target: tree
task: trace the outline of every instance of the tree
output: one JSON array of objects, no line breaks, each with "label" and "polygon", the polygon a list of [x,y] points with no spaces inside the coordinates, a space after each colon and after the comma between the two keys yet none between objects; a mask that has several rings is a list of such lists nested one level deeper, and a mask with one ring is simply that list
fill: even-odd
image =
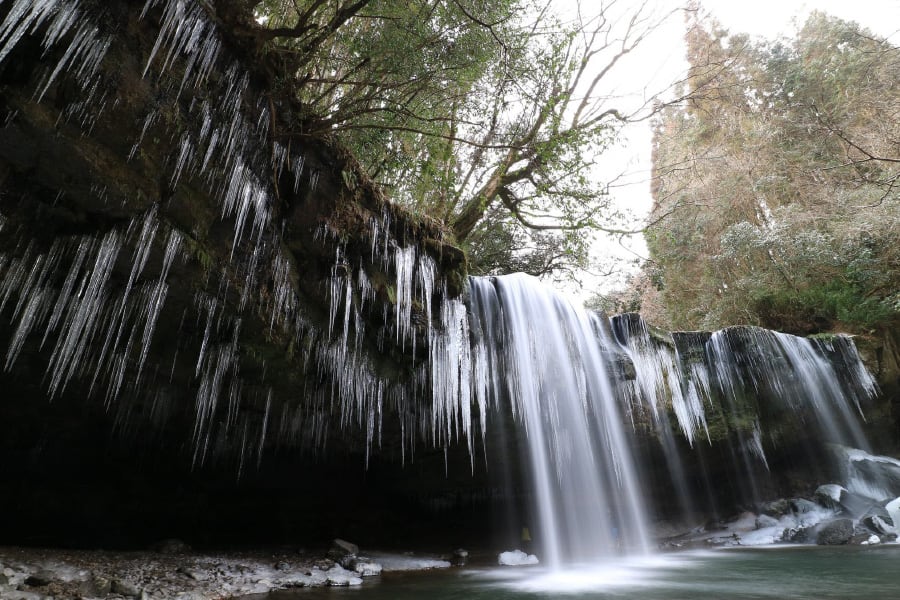
[{"label": "tree", "polygon": [[[588,230],[616,230],[607,182],[597,180],[592,168],[626,122],[650,115],[653,98],[635,105],[616,105],[607,84],[617,65],[652,33],[667,15],[657,14],[645,3],[627,12],[614,1],[602,3],[590,17],[579,11],[569,23],[551,13],[550,5],[518,0],[488,3],[477,0],[409,0],[401,3],[384,0],[348,0],[333,6],[320,1],[268,0],[256,6],[256,20],[245,21],[239,33],[256,41],[277,68],[283,90],[303,106],[296,130],[281,133],[292,136],[338,135],[354,152],[372,178],[391,194],[393,201],[440,220],[468,250],[476,273],[523,269],[542,274],[586,262]],[[499,257],[491,238],[507,240],[525,248]],[[233,11],[245,11],[252,2],[230,1]]]},{"label": "tree", "polygon": [[691,77],[688,84],[704,93],[691,93],[685,105],[665,108],[657,122],[654,145],[654,217],[662,220],[648,230],[647,238],[670,326],[685,329],[718,327],[736,323],[754,323],[803,333],[838,328],[864,331],[896,321],[899,311],[900,233],[897,229],[900,126],[898,122],[900,49],[851,23],[814,13],[793,40],[752,43],[744,36],[727,34],[717,24],[699,19],[690,23],[688,42]]}]

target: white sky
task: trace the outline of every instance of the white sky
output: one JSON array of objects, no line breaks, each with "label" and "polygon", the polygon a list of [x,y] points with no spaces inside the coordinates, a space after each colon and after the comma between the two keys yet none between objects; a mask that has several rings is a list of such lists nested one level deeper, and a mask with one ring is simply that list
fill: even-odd
[{"label": "white sky", "polygon": [[[820,10],[843,19],[857,22],[878,34],[900,43],[900,0],[701,0],[702,11],[712,14],[729,32],[769,38],[791,36],[813,10]],[[619,88],[641,94],[651,80],[650,89],[658,88],[679,78],[685,67],[683,42],[684,20],[679,13],[644,43],[628,65],[621,65]],[[636,213],[636,228],[649,211],[652,202],[649,189],[650,149],[649,123],[629,127],[621,147],[606,152],[601,160],[610,174],[626,173],[624,180],[628,185],[618,188],[616,195],[618,202]],[[624,259],[647,255],[642,236],[638,235],[620,243],[611,239],[599,239],[595,245],[595,254],[620,256]],[[621,275],[603,278],[586,276],[581,287],[568,286],[566,292],[584,300],[600,289],[608,290],[617,286],[625,277]],[[683,6],[686,2],[675,0],[656,0],[654,4],[664,11]],[[593,1],[599,6],[599,0],[582,0],[582,11],[589,15]],[[638,6],[640,0],[619,0],[620,4]],[[557,0],[561,6],[571,6],[577,0]]]}]

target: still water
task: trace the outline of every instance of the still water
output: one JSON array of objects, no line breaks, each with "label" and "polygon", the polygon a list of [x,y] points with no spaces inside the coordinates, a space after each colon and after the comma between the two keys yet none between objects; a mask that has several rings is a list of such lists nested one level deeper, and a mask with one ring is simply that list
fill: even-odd
[{"label": "still water", "polygon": [[320,588],[281,592],[252,597],[257,600],[534,600],[553,598],[577,600],[625,599],[634,600],[698,600],[787,599],[900,600],[900,544],[876,547],[772,547],[761,549],[729,549],[659,555],[650,558],[622,560],[602,567],[577,568],[554,574],[538,567],[469,568],[402,574],[389,574],[367,580],[357,588]]}]

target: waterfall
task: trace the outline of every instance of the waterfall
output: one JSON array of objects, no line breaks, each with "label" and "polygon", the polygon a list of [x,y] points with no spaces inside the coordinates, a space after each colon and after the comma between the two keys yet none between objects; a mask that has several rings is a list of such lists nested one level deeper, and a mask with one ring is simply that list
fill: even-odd
[{"label": "waterfall", "polygon": [[[527,522],[543,563],[553,567],[650,549],[650,515],[666,502],[682,513],[715,512],[726,486],[735,490],[727,506],[749,506],[765,499],[779,450],[800,432],[805,450],[789,457],[814,469],[836,454],[849,490],[876,497],[900,487],[900,462],[872,455],[863,431],[864,409],[877,390],[848,337],[806,339],[753,327],[661,335],[635,314],[607,318],[580,308],[524,274],[470,279],[466,299],[444,277],[435,250],[427,251],[386,205],[374,211],[359,240],[316,220],[317,234],[292,247],[285,236],[292,231],[276,192],[292,190],[310,203],[321,193],[315,153],[280,144],[270,127],[274,117],[268,102],[254,96],[251,74],[234,58],[202,4],[189,0],[145,0],[143,14],[160,22],[154,45],[141,62],[146,85],[156,91],[152,103],[132,109],[141,132],[121,148],[124,162],[138,167],[160,138],[161,178],[172,194],[158,199],[126,198],[94,232],[48,228],[48,240],[28,230],[30,203],[0,189],[13,216],[0,215],[0,324],[3,373],[37,373],[49,400],[82,394],[101,398],[124,438],[165,431],[181,412],[188,416],[186,447],[197,465],[231,452],[239,472],[274,447],[309,446],[324,452],[329,435],[359,436],[367,457],[381,448],[383,423],[392,420],[401,464],[413,462],[416,442],[468,453],[473,474],[508,416],[517,427],[534,505]],[[0,65],[15,63],[18,43],[28,39],[47,56],[33,93],[36,102],[48,102],[63,81],[69,82],[54,101],[79,96],[59,113],[59,124],[72,122],[87,139],[102,115],[120,103],[100,80],[118,67],[108,56],[118,33],[102,4],[73,0],[1,0]],[[316,306],[317,289],[301,289],[300,271],[326,255],[293,256],[315,241],[332,253],[331,276],[320,281],[327,306]],[[216,214],[229,223],[223,253],[211,252],[219,237],[191,231],[180,219],[195,210],[203,221]],[[106,190],[100,181],[85,195],[94,211],[106,206]],[[664,474],[664,495],[652,496],[649,472]],[[729,460],[727,473],[705,466],[723,455]],[[195,188],[209,196],[209,206],[195,205]],[[826,442],[841,451],[823,453]],[[68,192],[59,188],[54,204]]]},{"label": "waterfall", "polygon": [[614,384],[608,348],[601,342],[602,318],[570,304],[566,299],[524,275],[471,280],[473,319],[481,336],[475,373],[486,379],[476,385],[493,396],[504,396],[524,429],[537,516],[533,529],[543,562],[555,568],[565,562],[595,560],[617,552],[621,548],[645,553],[650,546],[637,472],[631,452],[625,414],[614,393]]},{"label": "waterfall", "polygon": [[[694,512],[716,512],[715,499],[725,486],[735,489],[734,505],[753,506],[764,500],[763,483],[771,467],[766,453],[795,440],[778,439],[778,429],[788,423],[791,432],[803,432],[806,451],[796,459],[815,471],[828,460],[825,443],[869,448],[861,426],[863,405],[877,392],[849,338],[807,339],[753,327],[735,327],[712,333],[651,334],[650,327],[636,314],[607,317],[585,311],[531,277],[521,274],[469,280],[470,345],[459,339],[460,326],[436,336],[454,335],[454,342],[431,356],[432,369],[443,375],[434,379],[435,410],[447,416],[470,414],[459,407],[477,402],[480,411],[508,410],[521,429],[522,461],[527,464],[534,504],[531,526],[542,562],[551,566],[592,561],[620,553],[648,552],[647,474],[655,470],[667,473],[669,500],[687,522]],[[665,462],[662,470],[641,462],[633,448],[652,438]],[[732,458],[726,474],[706,472],[704,455],[710,445]],[[686,460],[693,462],[694,482],[689,485]],[[699,510],[695,496],[708,498],[706,511]]]}]

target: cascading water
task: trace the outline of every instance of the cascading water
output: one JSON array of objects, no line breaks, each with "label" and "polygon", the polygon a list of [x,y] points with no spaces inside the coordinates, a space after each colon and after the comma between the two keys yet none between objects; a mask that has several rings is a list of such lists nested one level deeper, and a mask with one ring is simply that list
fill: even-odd
[{"label": "cascading water", "polygon": [[487,379],[475,385],[491,394],[507,397],[514,415],[524,426],[538,522],[535,531],[543,562],[555,568],[566,562],[595,560],[615,553],[620,548],[646,553],[649,546],[641,493],[621,406],[614,394],[608,353],[600,338],[600,317],[573,306],[567,300],[523,274],[490,279],[472,279],[472,309],[477,330],[482,331],[477,361],[487,361],[474,371]]},{"label": "cascading water", "polygon": [[[875,393],[874,384],[848,339],[812,340],[751,327],[733,328],[710,334],[680,334],[668,339],[655,338],[637,314],[607,318],[582,310],[531,277],[515,275],[487,279],[470,278],[471,358],[453,367],[454,382],[470,382],[482,411],[507,406],[524,431],[523,461],[528,463],[534,500],[534,524],[541,561],[554,567],[573,562],[589,562],[621,552],[648,552],[648,524],[642,491],[650,465],[640,464],[631,451],[648,430],[660,446],[673,495],[687,523],[698,506],[692,494],[715,498],[724,482],[700,469],[701,490],[688,485],[683,451],[679,451],[672,426],[675,422],[702,464],[704,448],[716,439],[733,459],[728,484],[739,491],[734,503],[752,505],[762,500],[757,474],[769,472],[766,447],[778,447],[771,418],[796,420],[795,431],[805,431],[809,437],[805,461],[815,468],[826,460],[823,442],[868,448],[860,423],[862,404]],[[432,354],[432,368],[444,368],[445,359]],[[841,365],[848,375],[839,379],[835,365]],[[461,352],[466,345],[459,339],[452,345]],[[455,405],[449,398],[434,404]],[[709,418],[717,428],[711,436]],[[448,388],[435,385],[436,394]],[[714,500],[705,508],[715,510]]]}]

